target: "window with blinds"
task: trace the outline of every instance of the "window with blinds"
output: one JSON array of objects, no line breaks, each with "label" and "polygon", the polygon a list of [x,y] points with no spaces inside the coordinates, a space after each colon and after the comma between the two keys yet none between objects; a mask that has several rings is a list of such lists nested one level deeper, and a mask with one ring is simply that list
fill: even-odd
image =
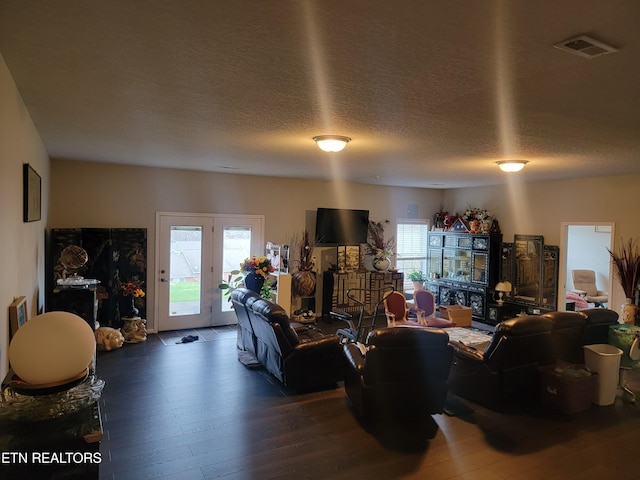
[{"label": "window with blinds", "polygon": [[405,289],[413,289],[412,281],[408,279],[408,274],[414,270],[418,270],[426,274],[427,244],[428,239],[429,221],[426,219],[398,219],[397,223],[396,240],[396,246],[397,258],[396,265],[399,271],[404,272],[404,279]]}]

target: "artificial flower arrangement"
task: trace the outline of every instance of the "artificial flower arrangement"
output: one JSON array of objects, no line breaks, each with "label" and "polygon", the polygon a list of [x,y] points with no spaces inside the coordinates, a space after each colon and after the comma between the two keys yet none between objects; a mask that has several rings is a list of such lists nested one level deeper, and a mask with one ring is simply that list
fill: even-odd
[{"label": "artificial flower arrangement", "polygon": [[303,231],[301,240],[296,239],[295,242],[298,252],[299,257],[296,261],[299,271],[311,271],[315,264],[315,258],[314,253],[315,243],[307,230]]},{"label": "artificial flower arrangement", "polygon": [[145,293],[138,282],[127,282],[121,284],[121,288],[124,296],[143,297],[145,296]]},{"label": "artificial flower arrangement", "polygon": [[494,218],[494,214],[486,209],[482,209],[474,207],[468,207],[462,216],[463,220],[468,223],[474,220],[478,220],[479,222],[483,222]]},{"label": "artificial flower arrangement", "polygon": [[374,255],[379,258],[390,257],[393,253],[393,249],[395,245],[395,241],[394,237],[391,237],[386,240],[385,239],[384,231],[385,225],[390,224],[390,220],[385,220],[382,222],[377,222],[370,220],[368,224],[368,241],[365,245],[365,252],[370,255]]},{"label": "artificial flower arrangement", "polygon": [[265,256],[258,257],[254,255],[250,258],[246,258],[240,265],[240,269],[245,275],[248,273],[255,273],[264,277],[271,273],[275,271],[269,258]]}]

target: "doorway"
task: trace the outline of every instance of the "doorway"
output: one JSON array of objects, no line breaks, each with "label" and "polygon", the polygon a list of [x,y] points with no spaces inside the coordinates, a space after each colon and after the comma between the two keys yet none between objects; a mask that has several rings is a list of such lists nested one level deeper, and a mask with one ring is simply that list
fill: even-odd
[{"label": "doorway", "polygon": [[559,270],[559,282],[560,288],[559,295],[558,310],[567,310],[566,300],[568,292],[572,292],[573,284],[571,270],[576,269],[587,269],[596,271],[596,282],[598,289],[609,292],[609,303],[604,305],[610,309],[613,284],[613,274],[608,250],[613,248],[614,223],[586,222],[581,223],[577,222],[573,223],[562,223],[561,238],[561,266]]},{"label": "doorway", "polygon": [[226,279],[230,271],[237,269],[245,258],[262,251],[264,240],[264,216],[157,213],[156,252],[157,259],[156,284],[156,317],[159,331],[176,330],[236,324],[237,320],[229,302],[218,287],[222,278]]}]

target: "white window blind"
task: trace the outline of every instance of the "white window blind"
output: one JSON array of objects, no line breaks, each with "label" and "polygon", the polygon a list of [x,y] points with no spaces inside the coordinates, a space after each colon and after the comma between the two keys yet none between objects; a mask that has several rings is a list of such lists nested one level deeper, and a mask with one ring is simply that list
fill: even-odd
[{"label": "white window blind", "polygon": [[414,270],[422,271],[426,275],[427,239],[429,227],[429,221],[426,219],[398,219],[396,233],[396,244],[397,260],[396,265],[399,271],[403,272],[405,276],[404,279],[405,288],[412,288],[412,282],[407,278],[409,273]]}]

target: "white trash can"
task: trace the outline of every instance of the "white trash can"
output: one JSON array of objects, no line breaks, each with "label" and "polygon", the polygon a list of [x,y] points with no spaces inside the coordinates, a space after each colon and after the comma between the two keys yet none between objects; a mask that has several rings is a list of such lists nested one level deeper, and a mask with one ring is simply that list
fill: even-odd
[{"label": "white trash can", "polygon": [[598,385],[594,401],[597,405],[604,406],[614,404],[618,386],[620,362],[623,351],[615,346],[607,344],[584,345],[585,363],[590,370],[598,373]]}]

